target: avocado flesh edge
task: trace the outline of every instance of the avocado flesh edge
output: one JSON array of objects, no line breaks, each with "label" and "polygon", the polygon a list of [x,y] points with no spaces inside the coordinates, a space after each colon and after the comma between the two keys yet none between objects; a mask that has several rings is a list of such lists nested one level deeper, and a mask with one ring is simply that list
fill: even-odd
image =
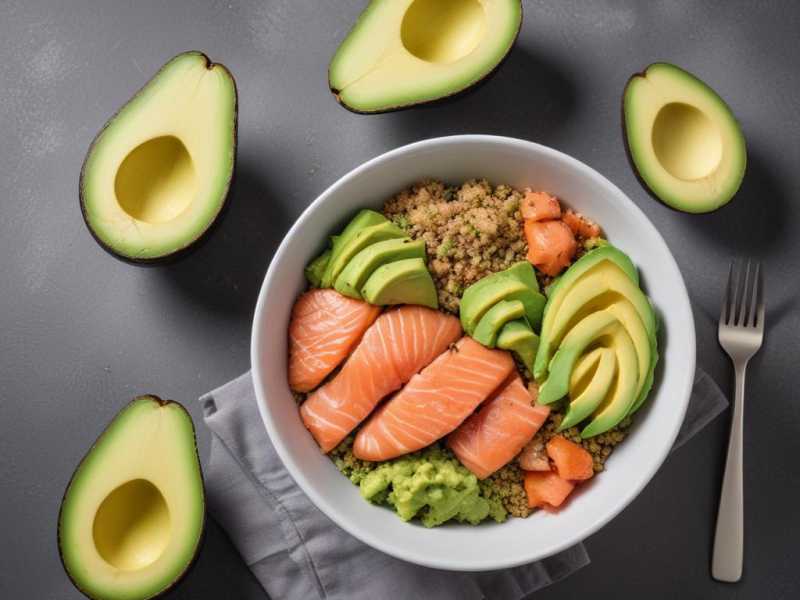
[{"label": "avocado flesh edge", "polygon": [[535,357],[539,342],[539,338],[533,331],[525,318],[510,321],[504,325],[497,338],[496,346],[499,348],[512,351],[516,354],[528,370],[532,372]]},{"label": "avocado flesh edge", "polygon": [[570,377],[576,363],[587,348],[597,340],[612,333],[621,327],[614,315],[607,311],[602,310],[594,313],[586,317],[569,332],[551,361],[548,378],[540,385],[539,402],[543,404],[551,404],[561,399],[568,393]]},{"label": "avocado flesh edge", "polygon": [[534,378],[538,381],[544,380],[553,351],[551,329],[557,312],[567,297],[573,285],[580,280],[581,276],[597,265],[606,260],[615,264],[639,287],[639,281],[638,272],[628,256],[613,246],[609,244],[590,251],[571,265],[567,271],[563,273],[555,284],[550,287],[547,301],[544,307],[540,336],[540,343],[534,365]]},{"label": "avocado flesh edge", "polygon": [[[175,57],[167,63],[106,123],[92,143],[82,166],[79,186],[81,211],[85,222],[93,237],[106,251],[123,260],[134,263],[158,263],[182,255],[208,234],[226,205],[235,165],[237,120],[237,92],[233,77],[223,65],[213,63],[201,52],[186,52]],[[130,181],[131,168],[120,169],[127,164],[145,165],[147,169],[158,169],[164,162],[161,152],[165,152],[182,168],[169,173],[167,179],[151,174]],[[174,216],[165,206],[166,199],[174,198],[176,191],[187,198],[185,207],[176,207]],[[198,144],[192,128],[200,122],[207,131],[206,143]],[[117,185],[133,199],[134,210],[126,203],[119,202]],[[132,187],[142,180],[150,181],[151,186],[140,191]],[[187,89],[198,89],[197,97],[190,97]],[[209,164],[209,169],[196,169],[198,163]]]},{"label": "avocado flesh edge", "polygon": [[470,286],[465,290],[460,302],[459,316],[464,330],[471,335],[486,312],[500,300],[519,300],[525,305],[527,318],[532,328],[536,329],[540,325],[546,300],[540,292],[532,266],[524,260],[505,270],[488,275]]},{"label": "avocado flesh edge", "polygon": [[494,348],[500,331],[506,323],[524,317],[525,313],[525,307],[522,302],[515,300],[501,300],[485,313],[478,324],[472,336],[475,340],[487,347]]},{"label": "avocado flesh edge", "polygon": [[[202,478],[191,417],[180,404],[149,395],[135,398],[117,414],[78,465],[64,495],[59,516],[58,539],[61,559],[71,580],[84,594],[92,598],[126,599],[152,597],[169,589],[185,574],[198,552],[205,521],[205,503]],[[158,577],[118,578],[119,570],[99,557],[95,544],[96,532],[97,496],[105,498],[122,485],[142,479],[149,482],[162,496],[169,510],[169,532],[179,528],[185,532],[177,547],[171,539],[167,548],[171,548],[172,556],[162,554],[157,559],[161,565],[166,559],[170,566],[157,570]],[[164,461],[173,461],[174,467],[165,469]],[[146,447],[142,448],[141,439],[150,440]],[[142,573],[153,573],[144,567]]]},{"label": "avocado flesh edge", "polygon": [[615,381],[611,390],[601,405],[594,411],[592,420],[581,432],[581,438],[586,439],[601,434],[614,427],[629,414],[631,406],[636,402],[636,391],[638,383],[637,376],[638,369],[636,353],[632,341],[625,328],[619,328],[614,331],[611,344],[614,348],[616,356],[617,366]]},{"label": "avocado flesh edge", "polygon": [[550,337],[551,343],[558,343],[568,329],[570,324],[588,311],[593,310],[593,304],[604,299],[607,293],[611,292],[613,301],[602,307],[612,312],[623,323],[634,342],[641,371],[639,393],[643,402],[652,384],[653,372],[657,358],[656,322],[651,304],[645,295],[613,263],[601,262],[584,274],[580,278],[570,289],[570,296],[554,317]]},{"label": "avocado flesh edge", "polygon": [[358,252],[372,244],[389,239],[408,237],[401,229],[388,220],[382,223],[363,228],[347,239],[344,232],[333,249],[331,258],[326,268],[322,281],[322,287],[332,287],[336,279],[347,264]]},{"label": "avocado flesh edge", "polygon": [[423,260],[419,258],[411,258],[385,264],[378,268],[370,275],[361,292],[362,297],[369,303],[377,305],[413,304],[427,306],[434,309],[438,308],[438,295],[432,278]]},{"label": "avocado flesh edge", "polygon": [[522,15],[521,0],[502,0],[481,6],[484,15],[483,34],[472,51],[456,60],[446,61],[428,60],[413,54],[407,49],[402,37],[407,10],[413,7],[411,2],[373,0],[361,14],[353,27],[336,51],[329,66],[329,86],[339,104],[354,112],[370,114],[402,109],[452,96],[478,84],[493,72],[509,52],[520,30]]},{"label": "avocado flesh edge", "polygon": [[[739,189],[746,169],[747,157],[745,140],[739,124],[727,103],[707,84],[687,71],[668,63],[653,63],[644,72],[630,77],[623,95],[623,128],[627,153],[632,167],[643,186],[658,200],[677,210],[693,214],[711,212],[728,203]],[[712,172],[699,179],[680,179],[662,165],[653,147],[652,134],[656,119],[661,109],[668,104],[684,104],[700,110],[716,129],[719,134],[722,147],[720,162]]]},{"label": "avocado flesh edge", "polygon": [[307,279],[312,286],[319,288],[321,285],[323,275],[332,254],[332,250],[329,248],[308,264],[305,270],[305,274]]},{"label": "avocado flesh edge", "polygon": [[565,412],[557,431],[563,431],[581,422],[594,412],[607,395],[616,371],[616,358],[614,352],[607,348],[602,348],[599,360],[591,379],[586,387],[577,395],[572,398],[572,389],[570,389],[570,400],[567,404]]},{"label": "avocado flesh edge", "polygon": [[375,243],[363,249],[350,260],[337,278],[334,287],[341,294],[357,299],[361,299],[361,290],[370,276],[378,267],[391,262],[411,258],[426,259],[425,242],[421,240],[413,241],[409,238],[397,238]]},{"label": "avocado flesh edge", "polygon": [[341,232],[337,235],[331,236],[330,251],[330,258],[327,263],[321,279],[320,286],[327,288],[332,286],[334,279],[331,270],[333,261],[338,259],[345,247],[353,241],[357,234],[370,227],[390,222],[380,213],[370,209],[362,209],[352,218]]}]

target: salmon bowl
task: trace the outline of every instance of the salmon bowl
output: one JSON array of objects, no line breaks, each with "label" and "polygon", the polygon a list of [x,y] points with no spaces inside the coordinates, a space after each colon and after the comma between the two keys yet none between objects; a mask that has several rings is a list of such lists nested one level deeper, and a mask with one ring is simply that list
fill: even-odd
[{"label": "salmon bowl", "polygon": [[[593,169],[562,153],[531,142],[494,136],[466,135],[427,140],[393,150],[354,169],[321,194],[298,219],[276,252],[261,289],[254,317],[251,350],[252,374],[259,410],[269,437],[287,470],[313,503],[338,525],[362,541],[397,558],[436,568],[473,571],[497,569],[528,563],[549,556],[588,537],[626,507],[652,478],[672,446],[686,412],[694,374],[694,324],[686,289],[677,266],[662,237],[634,203]],[[325,454],[305,426],[286,375],[289,369],[287,338],[294,303],[307,287],[305,268],[322,251],[329,236],[343,229],[352,215],[363,208],[386,209],[384,202],[420,180],[460,183],[478,178],[514,189],[546,190],[559,197],[566,205],[602,225],[605,238],[628,255],[641,275],[642,285],[658,314],[660,358],[649,397],[629,427],[627,438],[609,459],[609,468],[580,487],[555,515],[540,510],[523,519],[508,519],[501,523],[485,522],[477,526],[452,522],[436,529],[402,521],[386,507],[365,502],[360,491]],[[446,309],[449,297],[439,272],[433,270],[440,306]],[[397,313],[404,307],[385,311],[381,318]],[[510,247],[508,259],[517,257]],[[463,290],[450,289],[456,296]]]}]

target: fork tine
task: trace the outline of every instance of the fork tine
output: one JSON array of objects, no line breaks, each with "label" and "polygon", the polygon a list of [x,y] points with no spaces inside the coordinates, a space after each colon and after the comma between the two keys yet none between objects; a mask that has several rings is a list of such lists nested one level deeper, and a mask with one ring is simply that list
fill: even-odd
[{"label": "fork tine", "polygon": [[763,278],[761,277],[760,262],[756,262],[753,276],[752,289],[750,296],[749,308],[747,316],[744,322],[744,326],[755,327],[756,325],[756,313],[762,293]]},{"label": "fork tine", "polygon": [[721,310],[720,322],[727,324],[732,308],[732,287],[734,272],[734,261],[731,261],[729,268],[729,272],[726,286],[726,290],[723,299]]},{"label": "fork tine", "polygon": [[753,323],[756,327],[763,331],[765,322],[765,293],[763,277],[763,269],[760,269],[758,281],[757,320]]},{"label": "fork tine", "polygon": [[739,309],[741,298],[741,284],[743,276],[743,259],[736,259],[734,264],[731,294],[730,311],[728,315],[727,324],[730,325],[735,325]]},{"label": "fork tine", "polygon": [[751,275],[751,260],[748,259],[745,265],[743,280],[741,283],[739,293],[739,302],[737,308],[736,318],[734,324],[739,327],[744,326],[750,299]]}]

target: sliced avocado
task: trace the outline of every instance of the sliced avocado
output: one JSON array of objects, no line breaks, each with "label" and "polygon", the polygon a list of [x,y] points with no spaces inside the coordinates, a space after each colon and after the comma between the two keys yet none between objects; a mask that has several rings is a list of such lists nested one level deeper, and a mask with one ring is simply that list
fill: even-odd
[{"label": "sliced avocado", "polygon": [[90,598],[108,600],[123,600],[151,598],[164,592],[180,580],[197,554],[204,527],[205,504],[202,478],[191,417],[180,404],[153,396],[142,396],[135,399],[119,412],[79,464],[66,490],[59,515],[58,540],[61,559],[68,575],[79,590]]},{"label": "sliced avocado", "polygon": [[363,113],[385,112],[428,102],[458,93],[485,79],[500,63],[510,50],[519,32],[522,16],[521,0],[498,0],[489,2],[479,0],[372,0],[333,56],[329,69],[329,86],[337,101],[351,111]]},{"label": "sliced avocado", "polygon": [[480,320],[489,309],[500,300],[520,300],[526,307],[526,317],[533,328],[538,328],[541,321],[543,309],[546,301],[545,297],[540,293],[532,265],[525,261],[520,262],[505,270],[494,273],[483,278],[470,286],[464,291],[460,303],[460,320],[465,331],[471,335]]},{"label": "sliced avocado", "polygon": [[569,388],[570,378],[577,361],[587,348],[594,344],[598,344],[600,339],[622,328],[614,314],[606,310],[600,310],[587,316],[572,328],[565,337],[550,363],[548,378],[540,385],[539,402],[543,404],[550,404],[559,400],[567,394]]},{"label": "sliced avocado", "polygon": [[406,232],[387,220],[381,223],[363,228],[357,231],[351,236],[346,236],[346,232],[342,233],[333,248],[332,255],[329,261],[322,279],[322,287],[332,287],[338,276],[350,260],[363,249],[375,243],[389,239],[406,238]]},{"label": "sliced avocado", "polygon": [[427,306],[434,309],[438,308],[438,297],[434,283],[423,259],[419,258],[409,258],[385,264],[379,267],[370,275],[361,292],[362,297],[369,303],[377,305],[413,304]]},{"label": "sliced avocado", "polygon": [[525,312],[525,306],[518,300],[502,300],[493,305],[484,315],[479,322],[472,335],[474,339],[483,345],[491,348],[495,347],[498,335],[503,327],[509,322],[517,319],[524,318]]},{"label": "sliced avocado", "polygon": [[[636,400],[631,407],[631,413],[637,405],[641,405],[652,387],[654,370],[657,360],[657,343],[654,329],[649,333],[639,314],[629,298],[610,304],[606,309],[614,314],[633,342],[637,357],[638,371]],[[649,315],[652,319],[652,309]],[[655,327],[655,320],[653,319],[653,327]],[[651,308],[648,301],[647,306]]]},{"label": "sliced avocado", "polygon": [[[589,416],[601,403],[607,397],[615,375],[617,365],[615,352],[608,348],[597,348],[582,359],[573,372],[570,384],[570,399],[558,430],[562,431],[579,423]],[[587,373],[586,368],[592,369]]]},{"label": "sliced avocado", "polygon": [[329,248],[308,264],[305,270],[306,277],[312,286],[320,288],[323,275],[332,254],[332,250]]},{"label": "sliced avocado", "polygon": [[505,324],[497,337],[496,346],[502,349],[513,351],[519,358],[529,371],[532,371],[534,361],[539,342],[539,338],[533,331],[525,318],[511,321]]},{"label": "sliced avocado", "polygon": [[691,213],[703,213],[713,211],[729,202],[739,188],[743,178],[747,163],[745,141],[740,126],[730,108],[714,90],[695,76],[672,64],[656,63],[630,78],[625,89],[623,99],[624,130],[629,159],[644,186],[658,199],[675,209]]},{"label": "sliced avocado", "polygon": [[213,62],[201,52],[186,52],[172,59],[126,104],[109,120],[94,140],[83,163],[79,185],[81,210],[88,229],[99,244],[116,257],[135,263],[152,263],[172,258],[187,251],[208,233],[225,206],[233,173],[236,153],[237,95],[234,79],[225,66]]},{"label": "sliced avocado", "polygon": [[357,299],[361,298],[360,291],[369,277],[378,267],[391,262],[411,258],[426,259],[425,243],[423,240],[413,241],[409,238],[395,238],[372,244],[363,249],[350,260],[337,278],[334,286],[337,291],[344,295]]},{"label": "sliced avocado", "polygon": [[599,407],[594,411],[592,420],[581,432],[581,437],[585,439],[601,434],[617,425],[629,412],[637,397],[638,369],[636,352],[628,332],[622,327],[618,327],[610,336],[609,347],[613,348],[616,358],[617,368],[613,383],[607,395]]},{"label": "sliced avocado", "polygon": [[638,288],[639,282],[638,272],[628,256],[613,246],[605,245],[591,251],[584,255],[574,263],[559,277],[557,282],[548,291],[548,298],[543,313],[540,337],[540,344],[534,366],[534,378],[540,382],[546,375],[549,362],[557,347],[557,343],[552,334],[555,318],[561,306],[572,294],[572,289],[584,274],[605,262],[614,263]]}]

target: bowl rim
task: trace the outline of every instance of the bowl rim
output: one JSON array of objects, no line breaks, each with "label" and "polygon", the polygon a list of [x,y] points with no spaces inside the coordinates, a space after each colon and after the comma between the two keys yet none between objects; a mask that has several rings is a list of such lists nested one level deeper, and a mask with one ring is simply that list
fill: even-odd
[{"label": "bowl rim", "polygon": [[[276,451],[288,473],[315,506],[336,524],[355,538],[380,551],[405,561],[432,568],[456,571],[486,571],[510,568],[534,562],[553,555],[581,542],[599,530],[620,513],[636,498],[659,470],[672,448],[685,418],[693,385],[696,366],[696,334],[694,317],[686,285],[677,263],[664,238],[643,211],[622,190],[593,168],[568,154],[538,143],[513,137],[481,134],[460,134],[431,138],[403,145],[383,153],[353,168],[328,187],[303,211],[283,238],[271,261],[259,292],[252,323],[250,356],[255,398],[261,418]],[[265,385],[259,368],[258,353],[261,338],[268,329],[261,325],[268,291],[276,277],[276,264],[280,263],[289,240],[300,232],[312,213],[346,184],[377,165],[403,154],[429,147],[438,147],[441,151],[453,144],[466,144],[487,142],[514,147],[524,146],[567,164],[571,169],[580,170],[597,184],[607,189],[633,212],[645,228],[643,235],[653,236],[656,244],[661,245],[667,258],[667,268],[672,271],[679,288],[677,292],[688,314],[687,341],[687,359],[689,367],[680,398],[680,418],[667,438],[670,442],[658,450],[657,460],[651,462],[636,485],[630,487],[620,494],[620,499],[592,524],[552,545],[545,554],[535,551],[528,555],[522,554],[514,560],[494,560],[490,557],[482,557],[481,562],[465,564],[462,560],[445,557],[417,557],[401,551],[370,530],[354,527],[336,508],[317,492],[298,464],[279,440],[280,436],[266,409]]]}]

